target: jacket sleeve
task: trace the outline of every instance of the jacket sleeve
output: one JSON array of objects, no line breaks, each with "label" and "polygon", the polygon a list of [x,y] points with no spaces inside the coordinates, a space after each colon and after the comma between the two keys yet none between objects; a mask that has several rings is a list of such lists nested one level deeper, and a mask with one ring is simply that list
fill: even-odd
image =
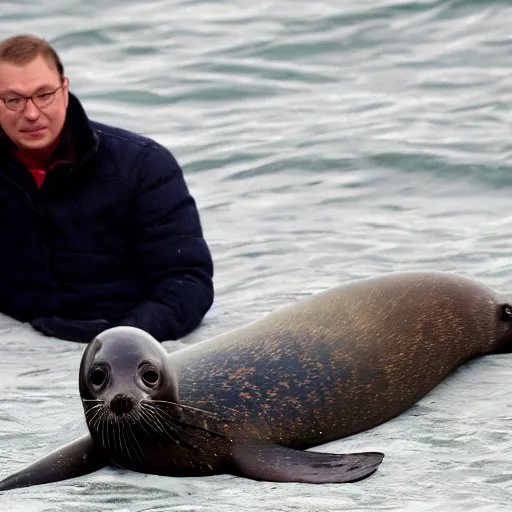
[{"label": "jacket sleeve", "polygon": [[135,268],[140,274],[146,286],[146,299],[131,310],[121,324],[142,328],[160,341],[182,338],[198,326],[213,302],[213,264],[210,251],[204,238],[196,204],[187,187],[182,170],[172,154],[164,148],[156,144],[151,147],[142,161],[134,199],[131,223],[132,249]]}]

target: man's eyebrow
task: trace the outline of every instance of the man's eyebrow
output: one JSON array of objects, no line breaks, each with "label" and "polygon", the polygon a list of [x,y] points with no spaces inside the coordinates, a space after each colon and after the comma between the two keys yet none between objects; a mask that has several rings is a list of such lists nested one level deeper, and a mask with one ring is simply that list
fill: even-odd
[{"label": "man's eyebrow", "polygon": [[17,91],[10,89],[0,92],[0,96],[3,97],[7,96],[8,95],[13,95],[22,96],[22,94]]},{"label": "man's eyebrow", "polygon": [[41,92],[45,90],[48,91],[52,91],[60,86],[56,86],[53,84],[46,84],[37,88],[33,93],[34,94],[40,93]]},{"label": "man's eyebrow", "polygon": [[[45,85],[40,86],[34,91],[33,91],[32,95],[35,95],[42,92],[42,91],[49,90],[54,90],[56,86],[48,84],[43,84]],[[9,94],[11,94],[22,97],[26,96],[18,91],[11,89],[1,92],[1,96],[5,96]]]}]

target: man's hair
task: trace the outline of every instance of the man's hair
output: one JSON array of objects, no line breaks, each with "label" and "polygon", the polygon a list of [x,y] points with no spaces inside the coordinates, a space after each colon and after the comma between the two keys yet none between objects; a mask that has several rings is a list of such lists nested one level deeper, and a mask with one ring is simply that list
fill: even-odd
[{"label": "man's hair", "polygon": [[49,43],[37,37],[29,35],[18,35],[0,42],[0,62],[2,61],[17,65],[26,65],[39,56],[45,58],[49,65],[58,71],[62,82],[64,79],[64,67],[57,53]]}]

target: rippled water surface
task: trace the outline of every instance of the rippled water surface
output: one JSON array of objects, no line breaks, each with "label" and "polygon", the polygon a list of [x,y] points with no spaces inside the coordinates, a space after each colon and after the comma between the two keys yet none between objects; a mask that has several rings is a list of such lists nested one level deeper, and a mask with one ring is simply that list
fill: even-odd
[{"label": "rippled water surface", "polygon": [[[216,304],[205,323],[183,343],[199,341],[249,322],[280,306],[348,280],[405,269],[440,269],[471,275],[504,292],[512,292],[510,197],[512,193],[510,125],[512,93],[510,62],[512,7],[506,1],[293,0],[267,1],[83,1],[1,1],[0,6],[0,35],[30,32],[49,39],[61,54],[73,91],[80,97],[91,117],[150,135],[175,152],[200,208],[204,230],[215,259]],[[261,483],[226,475],[204,478],[163,478],[107,469],[80,479],[0,494],[1,511],[315,511],[469,511],[512,510],[512,454],[511,421],[512,356],[489,356],[464,366],[404,415],[370,431],[317,448],[326,451],[380,450],[387,454],[378,472],[359,484],[319,485]],[[0,476],[7,475],[86,430],[77,390],[77,372],[83,346],[41,336],[4,316],[0,320]]]}]

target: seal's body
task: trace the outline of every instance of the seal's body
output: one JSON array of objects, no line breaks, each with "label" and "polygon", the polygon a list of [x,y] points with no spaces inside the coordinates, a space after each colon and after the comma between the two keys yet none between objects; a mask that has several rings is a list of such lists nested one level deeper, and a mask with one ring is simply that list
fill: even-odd
[{"label": "seal's body", "polygon": [[[0,483],[1,489],[71,478],[109,464],[148,473],[180,476],[229,472],[268,481],[343,482],[359,480],[375,472],[384,455],[375,452],[341,455],[307,452],[302,450],[371,428],[403,412],[429,392],[459,365],[476,356],[507,350],[512,340],[511,312],[504,298],[488,287],[466,277],[436,272],[409,272],[363,280],[334,288],[273,312],[251,324],[167,355],[155,340],[138,329],[123,327],[107,330],[89,344],[83,356],[80,371],[80,390],[90,434],[50,455]],[[67,470],[55,466],[58,458],[67,460]]]}]

